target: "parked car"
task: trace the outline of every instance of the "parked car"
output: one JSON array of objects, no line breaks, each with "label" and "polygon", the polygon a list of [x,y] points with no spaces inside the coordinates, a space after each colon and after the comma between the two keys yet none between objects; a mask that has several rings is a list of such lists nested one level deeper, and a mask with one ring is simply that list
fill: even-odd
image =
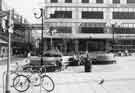
[{"label": "parked car", "polygon": [[103,64],[116,63],[116,61],[115,57],[113,53],[100,53],[96,55],[95,60],[94,58],[92,63],[95,64]]},{"label": "parked car", "polygon": [[62,65],[64,66],[68,66],[72,63],[74,59],[73,56],[62,56]]},{"label": "parked car", "polygon": [[[50,51],[45,51],[43,54],[43,65],[47,66],[46,67],[46,70],[49,70],[50,69],[54,71],[57,69],[59,69],[60,71],[62,64],[62,53],[58,52],[60,51],[52,50],[48,50]],[[41,56],[31,56],[30,61],[30,63],[24,66],[24,70],[28,69],[31,65],[32,66],[38,67],[39,66],[40,68],[41,64]]]}]

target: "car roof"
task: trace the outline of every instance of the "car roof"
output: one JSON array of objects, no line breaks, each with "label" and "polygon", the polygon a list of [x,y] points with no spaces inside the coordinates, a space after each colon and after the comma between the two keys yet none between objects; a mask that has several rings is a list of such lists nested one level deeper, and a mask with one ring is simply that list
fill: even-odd
[{"label": "car roof", "polygon": [[62,55],[62,53],[60,51],[56,50],[47,50],[46,52],[45,50],[43,54],[51,54]]}]

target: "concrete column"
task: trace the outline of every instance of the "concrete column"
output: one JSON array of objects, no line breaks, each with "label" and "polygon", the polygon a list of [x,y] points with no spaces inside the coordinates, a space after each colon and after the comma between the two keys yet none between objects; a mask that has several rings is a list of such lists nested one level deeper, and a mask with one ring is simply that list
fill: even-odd
[{"label": "concrete column", "polygon": [[106,22],[105,30],[104,28],[105,33],[111,33],[110,29],[111,25],[112,15],[112,9],[110,8],[106,8],[104,11],[104,18]]},{"label": "concrete column", "polygon": [[104,0],[104,3],[107,4],[112,4],[112,0]]},{"label": "concrete column", "polygon": [[80,23],[72,23],[72,34],[78,34],[79,32],[79,27]]},{"label": "concrete column", "polygon": [[68,53],[67,52],[67,40],[65,39],[63,39],[64,43],[64,54]]},{"label": "concrete column", "polygon": [[75,40],[74,43],[75,41],[75,52],[78,53],[79,51],[79,40]]},{"label": "concrete column", "polygon": [[110,43],[110,40],[106,40],[105,45],[105,49],[108,50],[112,50],[112,47]]},{"label": "concrete column", "polygon": [[127,0],[121,0],[120,3],[123,4],[127,4]]}]

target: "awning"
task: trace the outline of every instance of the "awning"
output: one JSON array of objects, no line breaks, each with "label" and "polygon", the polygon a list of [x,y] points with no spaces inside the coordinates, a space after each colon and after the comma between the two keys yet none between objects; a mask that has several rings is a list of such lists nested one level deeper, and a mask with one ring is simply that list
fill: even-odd
[{"label": "awning", "polygon": [[44,38],[55,38],[60,39],[58,38],[63,39],[112,39],[113,35],[112,37],[112,34],[56,34],[58,35],[48,36],[50,35],[45,35]]},{"label": "awning", "polygon": [[5,41],[1,39],[0,39],[0,43],[3,44],[9,43]]}]

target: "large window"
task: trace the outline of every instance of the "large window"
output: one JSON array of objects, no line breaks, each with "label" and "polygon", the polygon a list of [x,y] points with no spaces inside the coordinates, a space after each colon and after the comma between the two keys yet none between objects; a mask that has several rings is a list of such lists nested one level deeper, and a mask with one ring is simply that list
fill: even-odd
[{"label": "large window", "polygon": [[103,0],[96,0],[96,3],[103,3]]},{"label": "large window", "polygon": [[114,33],[123,34],[135,34],[135,28],[114,28]]},{"label": "large window", "polygon": [[120,4],[120,0],[113,0],[113,4]]},{"label": "large window", "polygon": [[135,12],[113,12],[113,19],[135,19]]},{"label": "large window", "polygon": [[72,0],[65,0],[65,3],[72,3]]},{"label": "large window", "polygon": [[55,13],[50,15],[50,18],[72,18],[72,11],[55,11]]},{"label": "large window", "polygon": [[52,28],[56,29],[57,32],[55,33],[72,33],[72,27],[62,26],[58,26],[60,27],[50,27],[51,30]]},{"label": "large window", "polygon": [[89,3],[89,0],[82,0],[82,3]]},{"label": "large window", "polygon": [[101,11],[90,11],[92,12],[88,11],[83,11],[82,14],[82,19],[103,19],[103,12]]},{"label": "large window", "polygon": [[57,3],[59,1],[57,0],[51,0],[51,3]]},{"label": "large window", "polygon": [[104,28],[100,27],[82,27],[81,29],[81,33],[104,33]]},{"label": "large window", "polygon": [[127,3],[132,3],[130,4],[135,3],[135,0],[127,0]]}]

